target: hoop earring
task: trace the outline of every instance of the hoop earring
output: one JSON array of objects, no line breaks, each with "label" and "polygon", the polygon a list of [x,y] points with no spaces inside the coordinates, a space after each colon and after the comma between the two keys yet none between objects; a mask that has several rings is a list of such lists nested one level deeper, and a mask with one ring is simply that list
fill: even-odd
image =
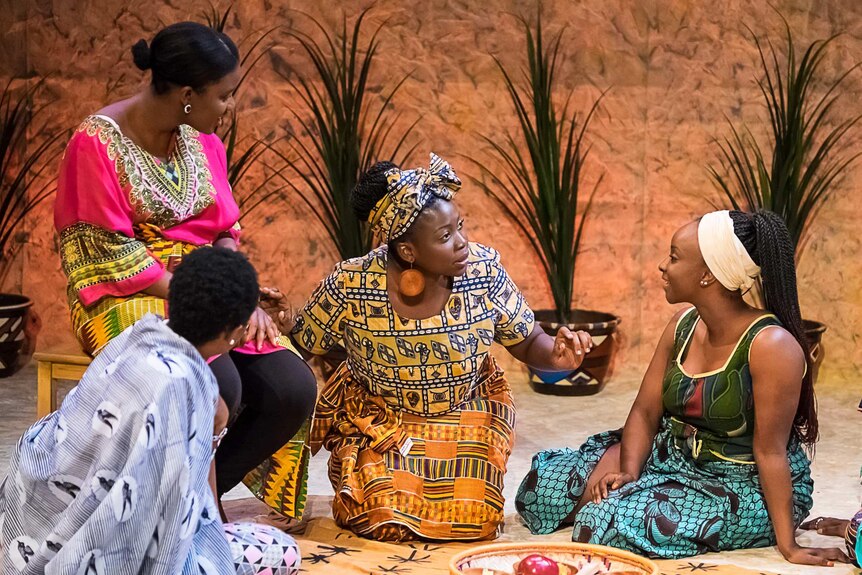
[{"label": "hoop earring", "polygon": [[191,109],[191,105],[190,104],[186,104],[183,108],[183,110],[186,115],[190,114]]},{"label": "hoop earring", "polygon": [[425,286],[425,279],[423,275],[420,271],[413,269],[413,264],[411,261],[410,264],[411,268],[402,272],[399,280],[399,284],[398,288],[401,294],[408,297],[416,297],[423,293]]}]

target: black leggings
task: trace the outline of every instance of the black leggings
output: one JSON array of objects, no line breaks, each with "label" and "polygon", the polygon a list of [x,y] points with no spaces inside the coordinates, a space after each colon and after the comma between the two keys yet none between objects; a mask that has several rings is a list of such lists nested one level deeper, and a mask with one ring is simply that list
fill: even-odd
[{"label": "black leggings", "polygon": [[234,352],[220,356],[210,364],[219,386],[220,394],[230,412],[228,431],[216,453],[217,490],[220,496],[238,484],[247,474],[291,439],[313,411],[317,394],[316,380],[308,365],[294,353],[284,350],[268,354],[251,355]]}]

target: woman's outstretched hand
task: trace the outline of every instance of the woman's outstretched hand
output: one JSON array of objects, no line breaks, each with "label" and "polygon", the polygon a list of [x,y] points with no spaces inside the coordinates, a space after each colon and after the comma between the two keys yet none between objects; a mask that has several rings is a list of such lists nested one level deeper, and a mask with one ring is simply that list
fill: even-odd
[{"label": "woman's outstretched hand", "polygon": [[591,351],[593,344],[591,336],[586,331],[579,331],[573,332],[563,325],[558,331],[554,340],[554,347],[551,358],[553,367],[561,371],[568,370],[573,370],[580,366],[585,355]]}]

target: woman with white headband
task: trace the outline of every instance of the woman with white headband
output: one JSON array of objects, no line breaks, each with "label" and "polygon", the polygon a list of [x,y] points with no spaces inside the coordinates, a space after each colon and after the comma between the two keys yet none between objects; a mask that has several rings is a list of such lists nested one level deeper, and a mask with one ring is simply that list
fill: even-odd
[{"label": "woman with white headband", "polygon": [[[717,211],[682,227],[673,236],[668,257],[659,265],[667,302],[693,304],[675,315],[663,333],[624,428],[592,436],[577,452],[569,449],[542,451],[534,457],[531,471],[522,482],[516,500],[517,509],[533,533],[547,533],[574,522],[573,540],[614,546],[657,557],[676,558],[708,552],[776,545],[790,562],[823,566],[848,559],[840,549],[803,548],[796,541],[794,532],[812,508],[810,463],[802,446],[811,447],[819,436],[808,354],[798,302],[793,247],[785,223],[773,212]],[[751,307],[742,296],[760,280],[767,309]]]}]

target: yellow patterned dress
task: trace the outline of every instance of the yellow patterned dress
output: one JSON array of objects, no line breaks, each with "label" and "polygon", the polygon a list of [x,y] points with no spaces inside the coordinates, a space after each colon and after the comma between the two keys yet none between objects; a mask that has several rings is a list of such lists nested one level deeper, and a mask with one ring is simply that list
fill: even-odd
[{"label": "yellow patterned dress", "polygon": [[297,318],[293,334],[296,342],[313,354],[324,354],[338,342],[346,347],[347,360],[330,379],[320,397],[309,438],[313,453],[323,446],[330,452],[329,476],[336,493],[332,513],[339,524],[363,536],[384,540],[405,540],[419,537],[443,540],[493,539],[503,518],[503,480],[514,437],[515,412],[510,388],[489,352],[494,340],[509,347],[525,340],[535,326],[533,314],[519,290],[509,278],[495,250],[472,242],[466,274],[454,279],[451,296],[440,314],[421,320],[403,318],[394,312],[387,291],[387,249],[383,246],[360,258],[342,262],[318,287]]}]

